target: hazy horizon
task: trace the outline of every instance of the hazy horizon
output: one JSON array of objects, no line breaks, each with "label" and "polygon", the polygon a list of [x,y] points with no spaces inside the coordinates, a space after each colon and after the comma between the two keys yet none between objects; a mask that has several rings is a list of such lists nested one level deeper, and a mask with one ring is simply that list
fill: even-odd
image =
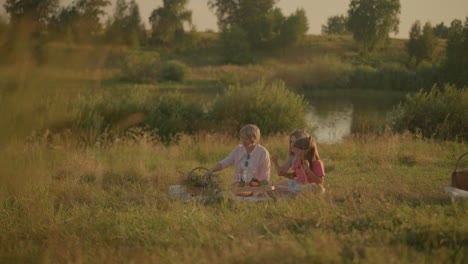
[{"label": "hazy horizon", "polygon": [[[468,1],[464,0],[400,0],[401,8],[399,32],[396,36],[392,34],[391,37],[404,38],[408,38],[410,27],[416,20],[420,20],[422,24],[429,22],[434,25],[444,22],[445,25],[450,25],[451,20],[458,19],[464,21],[468,14]],[[281,0],[275,5],[282,10],[285,16],[289,15],[299,8],[303,8],[308,16],[309,28],[308,34],[321,34],[321,28],[326,22],[328,17],[347,13],[350,0],[317,0],[313,1],[307,0]],[[192,20],[198,31],[203,31],[210,30],[217,31],[217,20],[215,15],[207,6],[207,0],[189,0],[187,8],[192,11]],[[139,6],[141,18],[147,28],[149,28],[148,18],[153,10],[162,6],[162,0],[135,0]],[[107,9],[107,15],[113,15],[114,4]],[[5,11],[3,7],[5,0],[0,0],[1,7],[1,14],[5,15]],[[74,0],[60,0],[61,5],[67,5]],[[117,0],[110,0],[113,4]]]}]

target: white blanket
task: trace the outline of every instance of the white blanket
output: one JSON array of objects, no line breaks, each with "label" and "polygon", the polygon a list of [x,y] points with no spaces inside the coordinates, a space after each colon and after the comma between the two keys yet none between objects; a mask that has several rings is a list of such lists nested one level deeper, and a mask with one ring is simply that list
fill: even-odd
[{"label": "white blanket", "polygon": [[456,200],[458,200],[467,199],[468,197],[468,191],[467,191],[460,189],[452,187],[444,187],[446,193],[451,197]]}]

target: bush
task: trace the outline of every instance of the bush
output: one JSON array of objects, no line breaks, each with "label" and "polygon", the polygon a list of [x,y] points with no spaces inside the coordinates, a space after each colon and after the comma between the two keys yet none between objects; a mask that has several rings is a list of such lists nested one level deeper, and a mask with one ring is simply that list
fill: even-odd
[{"label": "bush", "polygon": [[284,82],[277,81],[267,85],[263,80],[249,86],[230,86],[222,96],[216,98],[212,106],[210,114],[211,119],[219,126],[230,128],[233,133],[237,133],[242,126],[248,124],[256,124],[261,130],[264,135],[275,133],[289,132],[296,128],[301,128],[305,127],[305,112],[306,103],[303,97],[294,93],[285,87]]},{"label": "bush", "polygon": [[276,77],[284,80],[287,84],[297,88],[302,88],[310,90],[317,89],[342,88],[347,87],[349,80],[349,73],[351,70],[351,65],[342,61],[341,59],[335,56],[322,56],[299,66],[287,66],[278,71]]},{"label": "bush", "polygon": [[351,72],[349,85],[351,88],[364,89],[374,89],[392,91],[417,91],[421,89],[429,90],[435,83],[440,83],[442,77],[439,68],[426,63],[421,63],[419,67],[412,72],[402,65],[394,63],[387,63],[376,69],[369,66],[358,66]]},{"label": "bush", "polygon": [[179,61],[175,60],[170,60],[172,61],[168,61],[162,65],[159,75],[161,81],[172,81],[179,82],[184,80],[190,73],[190,69],[183,63]]},{"label": "bush", "polygon": [[374,68],[370,66],[364,65],[360,65],[355,68],[350,74],[350,87],[360,89],[375,89],[378,85],[376,82],[376,76],[377,70]]},{"label": "bush", "polygon": [[[93,136],[90,140],[107,131],[112,131],[122,135],[128,128],[132,127],[132,120],[121,123],[136,113],[141,113],[145,116],[144,123],[138,123],[137,126],[144,126],[145,130],[153,131],[163,142],[177,141],[178,137],[177,135],[182,133],[191,134],[196,132],[204,127],[206,114],[202,104],[196,102],[188,96],[184,96],[178,93],[171,93],[163,94],[156,98],[151,97],[147,90],[142,90],[127,94],[120,95],[116,93],[108,94],[91,94],[88,96],[80,98],[80,102],[78,109],[74,109],[75,115],[73,122],[73,127],[86,129],[94,132]],[[125,123],[131,124],[125,127]]]},{"label": "bush", "polygon": [[404,66],[396,63],[387,63],[382,66],[378,71],[377,80],[377,89],[382,90],[402,90],[404,91],[418,89],[411,86],[412,74]]},{"label": "bush", "polygon": [[320,88],[324,89],[333,88],[339,88],[346,87],[349,82],[349,73],[351,70],[351,65],[342,61],[342,60],[335,56],[322,56],[307,65],[304,72],[305,80],[304,86],[307,88]]},{"label": "bush", "polygon": [[202,105],[190,97],[177,93],[167,93],[159,97],[156,102],[148,103],[147,118],[146,122],[150,130],[156,130],[156,132],[160,137],[163,142],[178,141],[178,134],[183,133],[188,134],[192,134],[205,127],[206,115]]},{"label": "bush", "polygon": [[459,89],[452,85],[447,84],[442,91],[435,85],[428,93],[421,90],[417,93],[412,95],[407,95],[405,102],[392,111],[389,117],[388,124],[389,128],[394,132],[402,132],[406,130],[420,134],[424,137],[441,139],[460,140],[466,141],[468,138],[468,119],[465,117],[468,112],[468,91],[467,87]]},{"label": "bush", "polygon": [[127,81],[135,82],[140,83],[151,83],[157,81],[157,74],[160,62],[160,58],[159,53],[155,52],[151,52],[133,51],[135,52],[130,52],[125,56],[122,67],[122,78]]}]

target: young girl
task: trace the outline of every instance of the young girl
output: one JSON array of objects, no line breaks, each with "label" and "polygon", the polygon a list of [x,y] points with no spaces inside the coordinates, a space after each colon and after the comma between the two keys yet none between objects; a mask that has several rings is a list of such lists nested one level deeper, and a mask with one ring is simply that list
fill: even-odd
[{"label": "young girl", "polygon": [[289,141],[289,146],[287,156],[285,161],[281,167],[278,163],[278,154],[275,154],[272,158],[273,164],[277,172],[278,176],[287,176],[288,171],[292,166],[294,164],[295,158],[296,158],[294,153],[292,150],[297,139],[303,138],[305,137],[309,137],[308,133],[301,129],[296,129],[290,134]]},{"label": "young girl", "polygon": [[[296,140],[291,149],[295,159],[292,163],[291,169],[294,171],[291,173],[285,172],[282,167],[277,168],[279,176],[283,176],[288,178],[287,185],[290,192],[297,194],[306,188],[323,193],[324,189],[322,185],[325,176],[323,163],[320,159],[316,143],[313,137],[309,136],[305,136]],[[276,185],[279,187],[286,185],[282,182]],[[275,161],[275,169],[277,163]]]}]

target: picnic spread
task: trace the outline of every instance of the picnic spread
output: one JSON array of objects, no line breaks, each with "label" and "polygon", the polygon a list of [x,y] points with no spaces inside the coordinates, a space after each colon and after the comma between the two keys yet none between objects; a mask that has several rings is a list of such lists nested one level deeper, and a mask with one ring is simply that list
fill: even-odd
[{"label": "picnic spread", "polygon": [[209,169],[202,167],[196,167],[188,173],[185,180],[179,185],[170,185],[168,193],[168,198],[172,200],[183,200],[187,201],[194,200],[205,200],[211,197],[228,198],[244,201],[254,202],[273,199],[267,192],[275,190],[274,186],[267,182],[261,182],[253,180],[250,182],[239,182],[233,183],[231,187],[226,189],[221,186],[221,180],[217,174],[204,175]]}]

